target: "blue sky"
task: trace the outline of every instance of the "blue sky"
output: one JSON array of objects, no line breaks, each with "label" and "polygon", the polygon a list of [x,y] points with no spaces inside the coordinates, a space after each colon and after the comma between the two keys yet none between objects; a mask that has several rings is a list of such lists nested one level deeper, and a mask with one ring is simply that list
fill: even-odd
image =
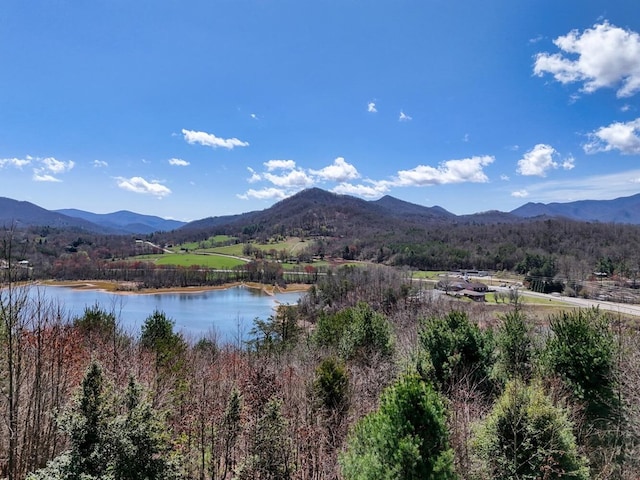
[{"label": "blue sky", "polygon": [[65,0],[4,0],[0,9],[0,196],[33,202],[47,209],[78,208],[102,214],[124,209],[185,221],[262,209],[296,192],[312,186],[373,200],[387,194],[426,206],[439,205],[456,214],[513,209],[529,201],[542,202],[607,199],[640,193],[640,17],[634,2],[626,0],[497,0],[488,2],[445,0],[340,0],[309,2],[298,0],[95,0],[88,2]]}]

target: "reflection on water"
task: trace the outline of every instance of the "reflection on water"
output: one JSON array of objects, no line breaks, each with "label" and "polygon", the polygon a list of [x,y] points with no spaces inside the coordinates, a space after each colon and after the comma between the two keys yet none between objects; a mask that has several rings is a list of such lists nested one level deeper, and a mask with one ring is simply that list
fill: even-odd
[{"label": "reflection on water", "polygon": [[162,311],[175,322],[175,331],[182,331],[186,336],[197,338],[214,330],[224,342],[246,336],[252,327],[254,318],[266,319],[273,314],[278,304],[295,304],[304,293],[294,292],[269,295],[260,290],[242,287],[191,293],[136,294],[122,295],[102,291],[80,290],[64,287],[35,287],[31,289],[31,296],[39,295],[57,302],[72,317],[81,316],[86,308],[97,304],[105,310],[115,313],[123,329],[135,335],[139,334],[141,326],[146,318],[156,310]]}]

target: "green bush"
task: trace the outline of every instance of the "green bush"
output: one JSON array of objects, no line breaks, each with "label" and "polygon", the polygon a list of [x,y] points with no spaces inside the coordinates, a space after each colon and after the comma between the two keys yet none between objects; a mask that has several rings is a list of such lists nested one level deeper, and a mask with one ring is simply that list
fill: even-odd
[{"label": "green bush", "polygon": [[375,311],[367,303],[359,302],[356,306],[344,309],[334,314],[322,316],[319,320],[314,335],[314,340],[318,345],[334,349],[345,360],[369,361],[377,356],[389,358],[393,353],[393,345],[391,327],[385,315]]},{"label": "green bush", "polygon": [[532,341],[525,317],[521,310],[515,309],[501,317],[501,323],[495,335],[495,344],[497,356],[494,372],[496,377],[504,382],[513,379],[521,379],[527,382],[531,377],[533,365],[533,346]]},{"label": "green bush", "polygon": [[437,317],[432,317],[423,321],[419,336],[424,362],[420,363],[423,376],[432,378],[435,384],[444,390],[448,390],[454,382],[465,377],[475,385],[481,385],[486,391],[492,388],[489,379],[492,366],[493,338],[490,331],[486,332],[481,331],[478,326],[470,322],[466,313],[457,311],[453,311],[445,316]]},{"label": "green bush", "polygon": [[182,477],[164,425],[147,402],[142,400],[139,386],[131,379],[125,396],[122,400],[106,394],[105,382],[101,367],[96,362],[92,362],[85,375],[78,398],[72,409],[62,417],[61,426],[69,435],[70,449],[57,457],[44,468],[27,476],[28,480],[78,479],[87,480],[118,480],[133,479],[160,480],[176,480]]},{"label": "green bush", "polygon": [[608,419],[615,411],[618,403],[615,391],[615,340],[609,325],[609,317],[596,309],[565,312],[551,317],[550,324],[552,335],[547,342],[544,352],[544,363],[549,372],[557,374],[569,387],[578,401],[584,403],[587,420]]},{"label": "green bush", "polygon": [[555,407],[539,385],[535,384],[528,386],[517,380],[507,384],[506,388],[489,415],[479,428],[475,441],[475,447],[489,478],[501,480],[513,479],[528,480],[565,478],[580,479],[589,479],[589,471],[585,459],[578,454],[575,438],[565,412],[559,408]]},{"label": "green bush", "polygon": [[344,413],[348,406],[349,400],[348,396],[349,382],[347,371],[343,363],[333,357],[330,357],[323,360],[317,367],[313,387],[315,397],[317,400],[321,409],[328,414],[340,414]]},{"label": "green bush", "polygon": [[346,451],[340,458],[343,476],[347,480],[395,479],[399,480],[424,479],[443,480],[456,478],[453,467],[453,452],[449,447],[444,406],[438,394],[416,374],[406,374],[384,392],[378,410],[369,414],[358,422],[349,438]]}]

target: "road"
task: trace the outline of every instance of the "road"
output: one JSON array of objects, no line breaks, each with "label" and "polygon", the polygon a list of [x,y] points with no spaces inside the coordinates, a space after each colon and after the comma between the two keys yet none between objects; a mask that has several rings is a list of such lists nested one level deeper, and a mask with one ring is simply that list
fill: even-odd
[{"label": "road", "polygon": [[[640,316],[640,305],[619,303],[613,302],[579,298],[539,293],[528,291],[523,291],[520,293],[524,296],[529,296],[548,299],[551,301],[556,301],[577,306],[581,308],[588,308],[597,307],[601,310],[609,311],[627,315]],[[503,291],[507,292],[511,289],[507,287],[491,287],[497,291]]]}]

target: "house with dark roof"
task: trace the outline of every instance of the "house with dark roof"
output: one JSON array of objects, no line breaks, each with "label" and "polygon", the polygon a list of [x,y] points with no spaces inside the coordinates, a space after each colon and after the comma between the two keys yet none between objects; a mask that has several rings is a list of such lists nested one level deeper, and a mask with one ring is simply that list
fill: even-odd
[{"label": "house with dark roof", "polygon": [[439,281],[435,287],[448,293],[450,292],[454,292],[456,296],[464,296],[475,301],[485,301],[485,294],[488,290],[488,286],[480,282],[473,282],[463,279],[459,279],[449,280],[445,279]]}]

